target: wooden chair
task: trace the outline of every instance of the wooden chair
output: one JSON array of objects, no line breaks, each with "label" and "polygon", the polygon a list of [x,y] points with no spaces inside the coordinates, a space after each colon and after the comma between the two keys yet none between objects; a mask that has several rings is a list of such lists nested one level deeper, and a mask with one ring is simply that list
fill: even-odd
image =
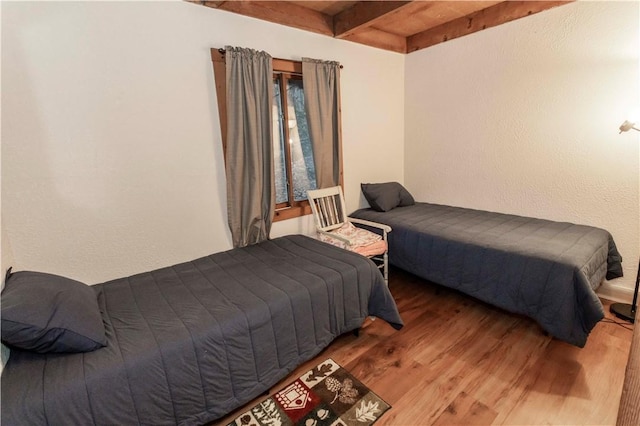
[{"label": "wooden chair", "polygon": [[[390,226],[365,220],[347,217],[343,192],[340,186],[329,188],[307,191],[307,195],[312,211],[317,229],[318,239],[345,249],[359,253],[373,260],[382,272],[388,286],[388,255],[387,234],[392,230]],[[377,230],[375,232],[359,227],[353,226],[355,224]]]}]

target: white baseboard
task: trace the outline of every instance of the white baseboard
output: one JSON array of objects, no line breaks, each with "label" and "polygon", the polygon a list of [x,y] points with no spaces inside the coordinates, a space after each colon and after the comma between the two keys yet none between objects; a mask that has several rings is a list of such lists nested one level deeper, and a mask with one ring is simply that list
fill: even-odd
[{"label": "white baseboard", "polygon": [[599,297],[605,299],[613,301],[613,302],[630,303],[632,302],[634,290],[630,288],[612,284],[606,280],[598,289],[596,292]]}]

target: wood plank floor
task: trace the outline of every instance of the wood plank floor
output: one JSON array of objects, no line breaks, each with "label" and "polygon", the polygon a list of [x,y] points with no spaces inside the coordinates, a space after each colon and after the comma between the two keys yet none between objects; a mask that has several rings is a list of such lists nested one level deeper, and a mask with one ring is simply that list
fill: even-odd
[{"label": "wood plank floor", "polygon": [[[349,334],[341,336],[315,358],[305,363],[272,388],[271,393],[277,391],[326,358],[332,358],[393,406],[375,425],[467,425],[471,424],[520,425],[615,425],[632,334],[631,330],[610,322],[600,321],[592,332],[585,347],[581,349],[548,337],[532,320],[500,310],[454,291],[434,285],[397,269],[391,269],[390,286],[406,326],[400,331],[395,331],[383,320],[366,320],[359,337]],[[217,424],[226,424],[258,401],[261,397],[221,419]],[[608,319],[613,318],[608,311],[609,302],[604,301]]]}]

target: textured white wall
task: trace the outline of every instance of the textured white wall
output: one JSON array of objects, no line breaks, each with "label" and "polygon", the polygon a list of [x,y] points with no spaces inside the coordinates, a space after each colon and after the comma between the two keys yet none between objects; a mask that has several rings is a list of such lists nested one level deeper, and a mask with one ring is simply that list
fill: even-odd
[{"label": "textured white wall", "polygon": [[[354,209],[361,204],[359,182],[403,179],[404,109],[404,56],[182,2],[2,2],[2,208],[3,248],[11,244],[14,268],[47,271],[94,283],[183,261],[232,247],[226,219],[226,191],[215,90],[209,48],[230,45],[266,50],[274,57],[298,60],[303,56],[340,61],[344,66],[342,74],[342,111],[346,197]],[[275,224],[272,235],[311,231],[307,219]]]},{"label": "textured white wall", "polygon": [[407,55],[405,66],[405,183],[418,200],[539,217],[603,227],[612,233],[622,254],[625,277],[605,284],[603,291],[628,299],[635,280],[640,245],[639,226],[639,132],[618,135],[617,130],[629,111],[640,106],[639,42],[640,2],[576,2]]}]

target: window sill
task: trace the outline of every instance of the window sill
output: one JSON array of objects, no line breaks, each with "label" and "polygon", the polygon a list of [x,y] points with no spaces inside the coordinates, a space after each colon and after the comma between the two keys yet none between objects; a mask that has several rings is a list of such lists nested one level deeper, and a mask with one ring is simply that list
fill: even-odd
[{"label": "window sill", "polygon": [[311,214],[311,208],[307,203],[307,205],[288,207],[276,210],[274,215],[273,222],[276,222],[293,218],[300,217]]}]

